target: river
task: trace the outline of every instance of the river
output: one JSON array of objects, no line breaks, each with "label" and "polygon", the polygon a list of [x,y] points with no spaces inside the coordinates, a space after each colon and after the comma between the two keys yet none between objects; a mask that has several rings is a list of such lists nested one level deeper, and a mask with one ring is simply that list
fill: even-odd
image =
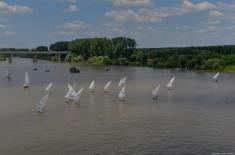
[{"label": "river", "polygon": [[[208,72],[198,72],[165,70],[137,67],[110,67],[110,71],[105,72],[104,67],[84,66],[80,66],[81,73],[72,75],[69,71],[70,64],[58,64],[42,61],[37,64],[33,64],[32,60],[15,58],[10,66],[2,62],[0,66],[0,142],[0,155],[50,155],[54,154],[59,155],[107,155],[150,155],[154,154],[159,155],[207,155],[219,153],[235,153],[235,74],[231,73],[222,73],[218,83],[213,81],[212,76],[216,73]],[[73,83],[77,83],[77,90],[81,87],[85,88],[81,98],[81,105],[77,105],[64,102],[64,96],[67,91],[67,82]],[[35,106],[39,99],[45,94],[44,89],[49,82],[54,82],[51,94],[45,108],[45,112],[40,114],[35,111]],[[126,88],[128,101],[120,102],[117,95],[118,91],[117,86],[120,78],[127,75]],[[161,84],[158,101],[154,102],[151,98],[150,92],[157,84]],[[31,82],[30,88],[25,90],[22,88],[25,71],[28,71]],[[168,91],[164,85],[174,76],[176,76],[175,85],[173,91]],[[106,94],[103,91],[103,85],[112,79],[110,93]],[[89,83],[94,79],[96,92],[92,93],[87,90]],[[8,81],[5,76],[7,66],[12,74],[12,78]],[[38,68],[38,72],[33,70],[34,67]],[[50,69],[50,72],[45,72],[46,69]]]}]

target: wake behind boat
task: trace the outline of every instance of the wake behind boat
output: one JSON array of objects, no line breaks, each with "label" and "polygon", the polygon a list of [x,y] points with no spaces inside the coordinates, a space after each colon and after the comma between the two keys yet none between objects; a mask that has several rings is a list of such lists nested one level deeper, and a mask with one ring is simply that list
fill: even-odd
[{"label": "wake behind boat", "polygon": [[44,111],[45,103],[46,105],[49,95],[49,93],[48,93],[41,99],[40,100],[37,104],[36,107],[37,112],[39,113],[43,113]]}]

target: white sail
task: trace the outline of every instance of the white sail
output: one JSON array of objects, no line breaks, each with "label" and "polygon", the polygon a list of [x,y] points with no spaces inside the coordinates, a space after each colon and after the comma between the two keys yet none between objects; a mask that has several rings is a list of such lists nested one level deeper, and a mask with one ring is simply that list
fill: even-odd
[{"label": "white sail", "polygon": [[126,90],[124,85],[123,87],[118,95],[119,99],[123,101],[125,100],[126,94]]},{"label": "white sail", "polygon": [[104,91],[107,92],[112,82],[113,81],[109,81],[104,87]]},{"label": "white sail", "polygon": [[73,97],[74,104],[75,102],[77,105],[80,101],[81,93],[83,92],[83,88],[82,88],[76,93],[75,94]]},{"label": "white sail", "polygon": [[93,80],[90,85],[89,87],[89,91],[94,91],[95,87],[94,83],[95,85],[95,81]]},{"label": "white sail", "polygon": [[167,84],[166,86],[169,90],[172,89],[173,83],[174,85],[175,77],[173,77]]},{"label": "white sail", "polygon": [[219,72],[217,73],[213,76],[213,79],[216,81],[218,81],[218,78],[220,74],[220,72]]},{"label": "white sail", "polygon": [[51,82],[45,89],[45,91],[50,91],[53,85],[53,82]]},{"label": "white sail", "polygon": [[24,83],[23,87],[26,88],[28,88],[30,84],[29,76],[27,72],[25,72],[25,76]]},{"label": "white sail", "polygon": [[124,78],[121,78],[118,84],[118,87],[121,88],[122,87],[123,79]]},{"label": "white sail", "polygon": [[8,69],[6,71],[6,78],[9,79],[10,79],[10,73]]},{"label": "white sail", "polygon": [[158,93],[161,87],[160,86],[159,84],[155,89],[153,89],[151,93],[153,97],[153,98],[157,98]]},{"label": "white sail", "polygon": [[69,89],[64,98],[65,98],[66,102],[67,101],[71,100],[75,92],[75,91],[71,85],[69,83],[68,85],[68,89]]},{"label": "white sail", "polygon": [[126,75],[122,80],[122,85],[124,85],[126,81]]},{"label": "white sail", "polygon": [[48,93],[37,103],[36,108],[37,112],[38,112],[42,113],[44,110],[45,105],[48,99],[49,93]]}]

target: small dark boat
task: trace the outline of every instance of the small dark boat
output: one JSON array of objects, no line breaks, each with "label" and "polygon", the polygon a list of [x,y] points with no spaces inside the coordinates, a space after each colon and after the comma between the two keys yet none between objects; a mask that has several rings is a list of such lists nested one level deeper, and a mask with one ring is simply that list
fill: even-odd
[{"label": "small dark boat", "polygon": [[39,70],[37,68],[33,68],[34,72],[35,71]]},{"label": "small dark boat", "polygon": [[80,73],[80,70],[79,69],[75,67],[71,67],[70,70],[71,73]]},{"label": "small dark boat", "polygon": [[45,72],[50,72],[50,70],[48,69],[46,69]]},{"label": "small dark boat", "polygon": [[109,68],[105,68],[104,71],[109,71],[110,69]]}]

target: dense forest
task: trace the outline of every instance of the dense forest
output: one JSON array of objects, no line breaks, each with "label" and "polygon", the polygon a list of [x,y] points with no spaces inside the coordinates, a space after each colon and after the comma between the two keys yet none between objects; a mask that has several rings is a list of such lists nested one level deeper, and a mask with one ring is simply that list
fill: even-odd
[{"label": "dense forest", "polygon": [[198,70],[216,70],[235,71],[235,45],[216,46],[198,47],[167,48],[136,48],[137,45],[135,40],[130,38],[120,37],[110,39],[108,38],[94,38],[78,39],[68,42],[58,42],[50,46],[50,50],[62,51],[66,50],[70,51],[65,60],[69,62],[80,63],[98,64],[115,65],[124,65],[145,66],[149,66],[159,68],[176,68]]},{"label": "dense forest", "polygon": [[54,51],[69,51],[69,54],[65,57],[65,61],[73,63],[85,63],[99,65],[124,65],[143,66],[147,66],[159,68],[177,68],[195,70],[216,70],[231,71],[235,71],[235,45],[216,46],[198,47],[167,48],[136,48],[137,44],[135,40],[131,38],[121,37],[117,37],[115,38],[88,38],[78,39],[70,41],[58,42],[51,44],[49,48],[46,46],[39,46],[33,49],[16,49],[12,48],[4,49],[0,49],[0,51],[8,51],[6,50],[15,51],[31,51],[29,50],[45,51],[45,52],[49,50]]}]

